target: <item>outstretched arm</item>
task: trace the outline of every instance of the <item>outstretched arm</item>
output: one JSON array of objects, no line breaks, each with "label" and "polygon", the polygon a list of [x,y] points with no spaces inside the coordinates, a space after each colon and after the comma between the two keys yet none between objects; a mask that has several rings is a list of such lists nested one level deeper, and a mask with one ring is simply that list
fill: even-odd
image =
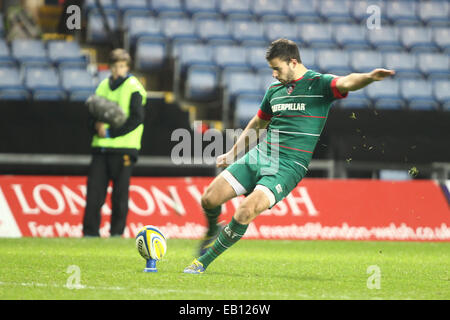
[{"label": "outstretched arm", "polygon": [[366,86],[375,81],[379,81],[384,79],[395,74],[395,71],[386,69],[378,68],[380,69],[375,69],[368,73],[352,73],[346,76],[339,77],[336,82],[336,86],[340,93],[343,94],[347,93],[349,91],[355,91],[360,89]]}]

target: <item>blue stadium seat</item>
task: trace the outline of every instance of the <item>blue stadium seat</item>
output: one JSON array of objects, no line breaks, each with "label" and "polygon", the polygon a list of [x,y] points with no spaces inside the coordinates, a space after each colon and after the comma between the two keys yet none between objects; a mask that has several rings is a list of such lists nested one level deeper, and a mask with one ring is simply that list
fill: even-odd
[{"label": "blue stadium seat", "polygon": [[16,39],[11,42],[11,52],[13,57],[22,64],[30,65],[31,64],[36,64],[45,65],[49,63],[49,60],[46,49],[43,42],[41,40],[27,39]]},{"label": "blue stadium seat", "polygon": [[219,1],[218,2],[218,8],[220,13],[230,18],[231,17],[233,16],[250,17],[252,16],[251,11],[251,0],[221,0]]},{"label": "blue stadium seat", "polygon": [[371,105],[371,101],[370,100],[367,96],[365,90],[358,90],[356,91],[350,92],[346,98],[344,99],[340,99],[338,102],[339,107],[343,108],[354,109],[367,108]]},{"label": "blue stadium seat", "polygon": [[2,39],[0,39],[0,67],[5,66],[9,66],[11,67],[15,65],[15,62],[11,55],[9,47],[6,41]]},{"label": "blue stadium seat", "polygon": [[245,47],[224,45],[214,46],[214,60],[217,66],[224,68],[231,68],[229,67],[238,68],[242,68],[251,67],[247,64],[246,55],[246,51]]},{"label": "blue stadium seat", "polygon": [[[273,73],[272,69],[268,68],[262,68],[258,70],[257,71],[257,77],[259,80],[259,87],[261,92],[264,93],[269,88],[271,84],[272,84],[278,81],[273,77]],[[262,99],[263,95],[262,97],[261,95],[261,101]]]},{"label": "blue stadium seat", "polygon": [[162,39],[164,38],[160,21],[157,17],[141,16],[134,16],[129,18],[126,27],[127,31],[125,35],[126,48],[130,49],[134,48],[139,37],[151,37],[157,39]]},{"label": "blue stadium seat", "polygon": [[198,38],[196,34],[195,25],[191,19],[187,18],[179,18],[170,17],[162,19],[162,29],[164,36],[171,40],[175,40],[190,41],[197,40]]},{"label": "blue stadium seat", "polygon": [[219,76],[217,68],[213,67],[203,66],[197,66],[195,65],[188,68],[187,72],[187,76],[185,84],[185,94],[186,98],[193,100],[209,100],[213,99],[217,97],[218,81]]},{"label": "blue stadium seat", "polygon": [[433,31],[433,40],[436,45],[442,50],[448,53],[450,53],[450,28],[435,28]]},{"label": "blue stadium seat", "polygon": [[417,68],[417,60],[416,55],[404,52],[397,53],[395,52],[388,52],[384,54],[384,62],[387,69],[393,69],[396,73],[396,77],[412,78],[421,78],[422,76],[421,72]]},{"label": "blue stadium seat", "polygon": [[318,69],[318,67],[316,61],[316,51],[313,49],[306,48],[304,49],[300,49],[300,57],[303,65],[305,65],[305,67],[309,69],[314,70]]},{"label": "blue stadium seat", "polygon": [[[103,19],[101,13],[96,9],[92,9],[88,14],[87,21],[86,40],[91,43],[107,43],[111,41],[110,37],[107,32],[107,30],[103,23]],[[119,19],[117,11],[113,10],[105,10],[105,15],[106,15],[109,28],[112,32],[118,30],[119,26]]]},{"label": "blue stadium seat", "polygon": [[188,14],[192,15],[205,14],[215,14],[217,11],[217,4],[216,0],[211,0],[207,1],[201,0],[185,0],[185,8],[188,13]]},{"label": "blue stadium seat", "polygon": [[247,45],[250,43],[255,44],[265,44],[267,41],[265,37],[264,31],[264,27],[262,23],[256,21],[240,20],[230,21],[231,25],[231,32],[234,39],[242,44]]},{"label": "blue stadium seat", "polygon": [[86,57],[82,54],[81,49],[77,41],[64,41],[56,40],[54,41],[48,41],[47,46],[48,56],[52,62],[57,64],[64,63],[74,63],[74,64],[78,63],[81,65],[86,65],[87,61],[86,62]]},{"label": "blue stadium seat", "polygon": [[[101,3],[102,8],[107,9],[115,9],[117,8],[115,0],[100,0],[100,5]],[[84,7],[87,11],[91,11],[91,9],[98,9],[96,2],[96,0],[85,0]]]},{"label": "blue stadium seat", "polygon": [[403,47],[400,41],[400,34],[398,28],[394,27],[387,26],[383,26],[379,29],[372,29],[367,31],[367,36],[370,43],[373,47],[380,51],[394,51],[403,50]]},{"label": "blue stadium seat", "polygon": [[353,23],[355,22],[350,13],[350,2],[346,0],[320,0],[317,5],[318,12],[321,17],[327,21],[331,23]]},{"label": "blue stadium seat", "polygon": [[149,10],[150,8],[148,3],[147,0],[118,0],[116,4],[117,8],[123,13],[128,10]]},{"label": "blue stadium seat", "polygon": [[247,63],[255,70],[264,68],[268,68],[268,63],[266,59],[265,58],[267,48],[262,46],[257,46],[253,47],[246,47],[246,49]]},{"label": "blue stadium seat", "polygon": [[63,68],[65,69],[60,70],[60,75],[63,89],[68,93],[69,99],[73,101],[82,101],[95,92],[95,82],[93,76],[85,70],[68,68]]},{"label": "blue stadium seat", "polygon": [[404,47],[408,50],[417,52],[418,51],[423,51],[434,52],[438,51],[438,47],[435,44],[433,40],[433,34],[431,28],[417,27],[403,27],[401,31],[401,41]]},{"label": "blue stadium seat", "polygon": [[424,75],[430,79],[450,79],[450,59],[447,54],[425,53],[421,53],[418,57],[418,65],[420,70]]},{"label": "blue stadium seat", "polygon": [[373,104],[376,109],[401,109],[405,107],[405,102],[400,94],[400,86],[399,81],[392,79],[386,79],[386,80],[374,82],[365,88],[367,96],[371,99]]},{"label": "blue stadium seat", "polygon": [[31,91],[33,99],[38,100],[63,100],[66,96],[64,91],[59,80],[59,76],[57,70],[54,68],[50,68],[32,67],[26,69],[24,78],[25,82],[25,86]]},{"label": "blue stadium seat", "polygon": [[420,18],[423,23],[429,26],[449,26],[449,5],[448,1],[421,1],[418,6],[418,14]]},{"label": "blue stadium seat", "polygon": [[351,25],[337,25],[334,30],[334,36],[337,44],[346,49],[366,49],[370,48],[370,44],[366,38],[366,32],[367,26]]},{"label": "blue stadium seat", "polygon": [[319,50],[317,54],[317,58],[316,58],[320,72],[325,73],[329,73],[342,76],[342,75],[346,75],[351,72],[350,63],[350,54],[346,51],[332,49],[330,50]]},{"label": "blue stadium seat", "polygon": [[196,32],[199,38],[203,41],[205,41],[211,44],[217,44],[222,43],[233,44],[234,42],[232,37],[230,28],[229,24],[225,21],[221,19],[207,19],[201,18],[195,20]]},{"label": "blue stadium seat", "polygon": [[165,0],[152,0],[150,1],[151,7],[159,16],[161,13],[179,13],[184,12],[184,9],[181,0],[171,0],[169,1]]},{"label": "blue stadium seat", "polygon": [[317,0],[285,0],[285,11],[289,18],[293,20],[297,23],[320,23],[321,19],[318,13],[317,8]]},{"label": "blue stadium seat", "polygon": [[286,16],[284,10],[284,0],[253,0],[251,6],[251,13],[259,19],[266,20],[286,20]]},{"label": "blue stadium seat", "polygon": [[237,127],[244,128],[248,123],[257,113],[261,103],[262,97],[259,95],[241,95],[236,98],[235,107],[235,124]]},{"label": "blue stadium seat", "polygon": [[265,34],[267,38],[270,42],[280,38],[286,38],[295,42],[299,41],[298,40],[298,35],[295,23],[275,21],[269,21],[264,23]]},{"label": "blue stadium seat", "polygon": [[442,105],[443,110],[448,111],[450,111],[450,80],[447,80],[443,81],[435,81],[434,84],[434,96],[437,101]]},{"label": "blue stadium seat", "polygon": [[381,0],[354,0],[351,4],[351,14],[354,19],[364,25],[366,25],[367,18],[372,14],[367,12],[367,11],[370,6],[376,6],[380,9],[381,21],[381,22],[384,26],[383,19],[383,10],[385,2]]},{"label": "blue stadium seat", "polygon": [[316,24],[306,23],[304,24],[298,24],[298,31],[299,39],[303,42],[308,46],[316,48],[332,48],[337,46],[332,36],[332,27],[327,24]]},{"label": "blue stadium seat", "polygon": [[432,82],[425,80],[412,79],[402,80],[401,85],[401,95],[408,103],[409,108],[415,110],[434,110],[438,108],[438,104],[434,97],[433,92],[433,86]]},{"label": "blue stadium seat", "polygon": [[369,72],[376,68],[381,68],[384,66],[383,61],[383,56],[381,52],[375,51],[360,50],[356,51],[351,51],[351,66],[354,72]]},{"label": "blue stadium seat", "polygon": [[19,71],[16,67],[10,67],[4,66],[6,67],[0,67],[0,99],[5,100],[23,100],[28,99],[28,92],[23,84]]},{"label": "blue stadium seat", "polygon": [[135,61],[135,65],[138,70],[156,70],[161,69],[164,65],[167,53],[167,45],[165,41],[156,41],[153,39],[148,39],[142,36],[137,42],[136,46]]},{"label": "blue stadium seat", "polygon": [[227,92],[230,96],[232,102],[237,95],[246,94],[264,94],[264,91],[261,91],[259,82],[257,77],[255,73],[251,72],[240,72],[236,71],[238,72],[233,72],[228,75],[224,81],[224,85],[227,90]]},{"label": "blue stadium seat", "polygon": [[213,50],[211,46],[199,43],[180,43],[176,48],[176,52],[173,56],[177,58],[181,68],[181,71],[184,72],[186,68],[192,65],[207,65],[211,66],[214,64],[213,57]]},{"label": "blue stadium seat", "polygon": [[401,0],[399,1],[395,0],[390,1],[386,1],[386,5],[385,8],[384,13],[392,24],[399,25],[419,25],[420,21],[416,13],[416,5],[415,1],[407,1]]}]

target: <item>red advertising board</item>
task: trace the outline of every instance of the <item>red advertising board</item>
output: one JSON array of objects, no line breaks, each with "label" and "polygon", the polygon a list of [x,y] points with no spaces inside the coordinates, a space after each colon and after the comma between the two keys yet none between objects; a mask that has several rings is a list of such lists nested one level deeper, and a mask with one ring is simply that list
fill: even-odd
[{"label": "red advertising board", "polygon": [[[427,241],[450,241],[450,211],[446,197],[438,183],[430,180],[400,181],[396,182],[360,179],[318,179],[310,178],[304,180],[284,199],[273,208],[264,212],[251,223],[244,237],[254,239],[298,239],[389,240]],[[22,176],[0,176],[0,237],[81,237],[86,191],[86,177]],[[199,238],[203,236],[206,224],[200,204],[200,198],[203,191],[213,178],[197,177],[177,178],[135,177],[131,179],[128,219],[124,237],[133,237],[143,225],[156,225],[170,238]],[[105,204],[102,209],[101,236],[108,236],[111,210],[111,186]],[[222,219],[228,222],[242,200],[242,196],[230,201],[223,206]]]}]

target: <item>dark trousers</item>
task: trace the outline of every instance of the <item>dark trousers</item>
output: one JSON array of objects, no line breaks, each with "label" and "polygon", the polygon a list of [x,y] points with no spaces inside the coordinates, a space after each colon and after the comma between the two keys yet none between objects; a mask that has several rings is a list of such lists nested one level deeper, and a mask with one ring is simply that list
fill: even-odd
[{"label": "dark trousers", "polygon": [[127,154],[106,153],[104,154],[93,154],[89,170],[87,182],[87,194],[85,212],[83,220],[83,232],[84,236],[99,236],[99,231],[101,219],[101,209],[105,201],[108,186],[111,179],[113,183],[112,199],[111,227],[110,232],[111,236],[118,236],[123,234],[126,223],[128,211],[128,203],[130,179],[135,161],[135,159]]}]

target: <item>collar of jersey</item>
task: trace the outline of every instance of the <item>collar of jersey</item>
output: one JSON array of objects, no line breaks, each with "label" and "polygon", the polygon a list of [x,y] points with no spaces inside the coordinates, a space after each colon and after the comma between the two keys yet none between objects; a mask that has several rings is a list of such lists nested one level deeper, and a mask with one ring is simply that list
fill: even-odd
[{"label": "collar of jersey", "polygon": [[286,84],[287,85],[295,83],[299,81],[304,78],[307,73],[311,71],[309,70],[307,70],[301,77]]}]

